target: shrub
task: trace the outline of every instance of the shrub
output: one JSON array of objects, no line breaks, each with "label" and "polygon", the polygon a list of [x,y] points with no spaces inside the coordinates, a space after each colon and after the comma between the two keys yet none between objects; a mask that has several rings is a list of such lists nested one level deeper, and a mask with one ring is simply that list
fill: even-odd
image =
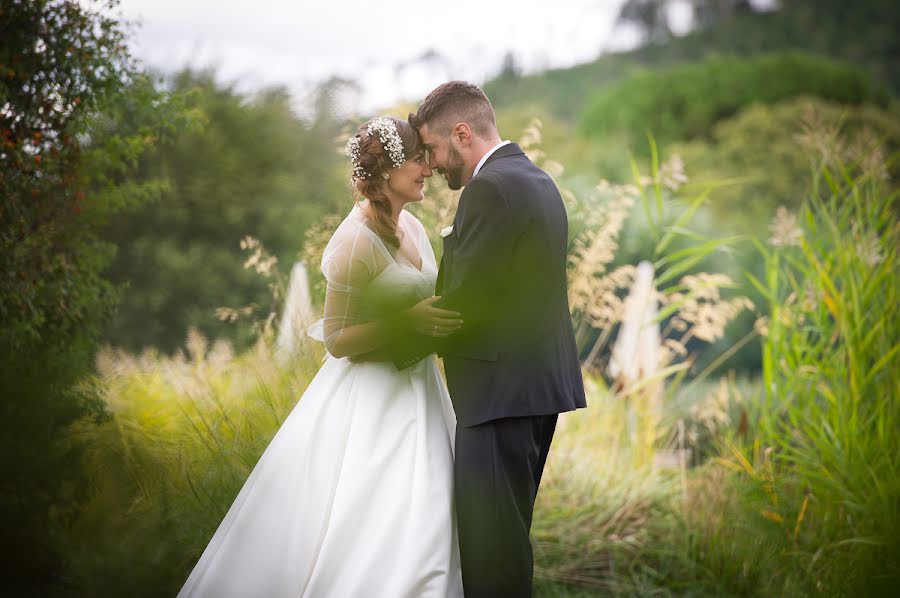
[{"label": "shrub", "polygon": [[706,136],[716,122],[735,114],[743,107],[755,102],[768,104],[799,95],[815,96],[838,103],[852,105],[871,103],[886,106],[889,100],[887,91],[877,84],[861,69],[842,63],[798,53],[779,53],[748,59],[720,57],[663,70],[640,72],[606,90],[599,92],[589,103],[581,123],[582,133],[593,138],[602,138],[619,131],[625,130],[635,139],[642,139],[645,132],[650,131],[662,144]]}]

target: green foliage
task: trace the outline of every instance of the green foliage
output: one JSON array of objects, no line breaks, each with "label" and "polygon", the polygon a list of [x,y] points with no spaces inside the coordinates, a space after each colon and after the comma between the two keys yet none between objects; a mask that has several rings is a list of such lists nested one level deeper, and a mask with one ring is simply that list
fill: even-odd
[{"label": "green foliage", "polygon": [[900,17],[892,0],[857,0],[850,6],[843,0],[781,0],[779,10],[759,13],[745,13],[717,22],[715,26],[694,31],[680,38],[671,39],[665,43],[649,44],[632,52],[633,58],[645,64],[660,65],[699,60],[712,55],[732,55],[747,57],[775,51],[800,51],[853,63],[863,68],[877,80],[895,92],[900,88],[900,70],[896,61],[892,58],[896,51],[896,32],[900,24]]},{"label": "green foliage", "polygon": [[545,111],[569,123],[576,122],[582,114],[585,101],[600,89],[615,83],[642,65],[630,55],[621,54],[604,56],[596,61],[567,68],[545,70],[537,74],[520,76],[515,78],[499,77],[485,83],[483,88],[498,113],[517,108],[539,106],[541,111]]},{"label": "green foliage", "polygon": [[185,351],[170,359],[150,350],[138,357],[107,349],[98,354],[98,365],[105,390],[104,398],[113,418],[103,423],[84,422],[74,428],[73,435],[89,447],[84,456],[94,490],[63,540],[77,595],[101,597],[136,596],[174,596],[188,575],[264,449],[296,403],[321,362],[321,347],[305,342],[297,358],[282,363],[263,343],[235,358],[229,344],[219,340],[211,345],[193,329],[188,336]]},{"label": "green foliage", "polygon": [[765,272],[752,280],[769,305],[770,316],[762,328],[764,367],[761,392],[746,395],[742,404],[749,412],[746,437],[718,435],[720,457],[697,472],[696,495],[703,505],[687,517],[694,536],[687,546],[694,571],[676,579],[693,582],[693,575],[722,580],[721,592],[727,595],[766,596],[777,595],[890,596],[900,576],[898,533],[900,526],[900,441],[895,433],[900,423],[900,374],[893,364],[900,349],[900,330],[892,321],[892,308],[898,301],[898,231],[896,223],[897,186],[886,179],[877,151],[848,161],[846,154],[822,145],[811,191],[798,216],[780,209],[767,244],[757,243]]},{"label": "green foliage", "polygon": [[213,73],[185,71],[173,77],[173,92],[186,96],[186,103],[200,125],[179,131],[169,143],[159,144],[141,160],[138,180],[165,179],[165,189],[157,201],[120,215],[105,229],[104,238],[120,247],[108,273],[114,282],[127,284],[116,320],[106,336],[110,342],[137,351],[148,345],[170,352],[179,346],[185,330],[192,325],[211,337],[231,336],[240,348],[252,342],[252,331],[216,320],[216,308],[253,305],[265,313],[272,297],[261,278],[234,266],[244,260],[238,244],[247,233],[261,239],[288,271],[302,243],[304,230],[328,212],[341,211],[351,205],[343,160],[334,141],[341,127],[326,113],[319,113],[315,121],[306,123],[292,113],[290,96],[276,88],[249,98],[215,82]]},{"label": "green foliage", "polygon": [[[100,417],[103,411],[96,385],[83,378],[89,372],[100,331],[116,300],[115,288],[100,275],[114,248],[98,239],[97,228],[112,212],[155,193],[155,184],[124,183],[124,177],[151,138],[165,134],[168,118],[176,109],[165,96],[155,92],[128,57],[121,25],[105,14],[116,2],[100,3],[94,11],[75,1],[40,0],[31,2],[3,2],[0,9],[3,24],[0,33],[0,256],[0,359],[0,399],[6,423],[0,436],[0,516],[3,520],[4,559],[0,559],[5,591],[26,593],[59,584],[60,565],[50,538],[54,528],[72,517],[86,488],[77,457],[82,445],[67,441],[64,431],[71,422],[88,415]],[[119,109],[129,102],[153,114],[142,131],[117,131],[107,140],[116,150],[93,143],[98,114]]]},{"label": "green foliage", "polygon": [[[799,209],[804,201],[810,178],[809,129],[816,120],[826,124],[825,135],[857,136],[865,131],[864,143],[881,143],[889,154],[900,150],[900,114],[873,106],[848,107],[809,97],[786,100],[773,105],[754,104],[744,109],[732,118],[717,123],[707,138],[673,145],[671,151],[680,155],[693,178],[700,181],[732,176],[740,183],[720,190],[709,205],[717,222],[745,232],[763,230],[778,206],[783,205],[791,209]],[[888,167],[893,177],[900,176],[899,166],[895,163]],[[864,151],[866,147],[858,146],[855,151]]]},{"label": "green foliage", "polygon": [[[808,193],[810,178],[811,144],[824,143],[833,146],[827,151],[836,152],[833,142],[841,135],[856,139],[855,143],[846,148],[850,161],[866,154],[871,160],[881,153],[880,145],[888,155],[900,150],[900,115],[872,106],[846,107],[813,98],[796,98],[770,106],[756,104],[746,108],[733,118],[717,123],[708,139],[675,144],[670,149],[684,159],[686,170],[697,183],[725,178],[735,182],[716,190],[706,207],[710,228],[760,236],[767,234],[772,216],[780,205],[795,211],[802,206]],[[740,270],[730,269],[739,280],[741,269],[761,278],[764,264],[752,247],[745,245],[734,255]],[[761,366],[759,348],[755,341],[739,351],[736,361],[757,372]],[[755,288],[745,281],[743,292],[766,313],[766,302]],[[733,330],[752,331],[753,318],[747,314],[737,323]],[[896,179],[900,174],[895,160],[884,165],[886,172]],[[724,351],[736,342],[733,337],[713,349],[712,353]]]},{"label": "green foliage", "polygon": [[759,439],[772,451],[757,457],[757,468],[769,471],[768,477],[753,476],[771,487],[768,508],[786,523],[772,533],[772,544],[827,592],[849,595],[883,595],[900,580],[900,439],[900,370],[896,367],[900,346],[900,332],[893,313],[900,299],[900,230],[897,226],[898,188],[884,178],[883,165],[871,160],[844,161],[824,152],[810,198],[796,219],[786,211],[780,214],[768,247],[758,246],[766,264],[765,279],[754,281],[772,305],[763,352],[764,399]]},{"label": "green foliage", "polygon": [[[764,389],[756,381],[688,381],[659,404],[612,395],[594,375],[585,378],[591,408],[562,417],[537,502],[533,531],[537,596],[641,595],[746,596],[840,594],[869,596],[880,589],[879,573],[893,573],[889,561],[872,557],[896,549],[897,478],[898,379],[890,366],[900,346],[896,328],[890,328],[890,306],[897,301],[896,191],[889,187],[873,146],[862,153],[828,151],[827,135],[814,144],[833,162],[824,175],[834,189],[814,188],[798,238],[788,220],[773,228],[773,237],[804,240],[800,248],[763,249],[769,269],[759,285],[771,303]],[[93,447],[85,456],[96,490],[65,538],[78,590],[94,595],[174,593],[199,555],[252,466],[317,369],[320,348],[312,347],[293,363],[279,364],[263,343],[235,358],[223,342],[209,350],[200,334],[191,333],[186,358],[105,352],[99,360],[111,422],[79,424],[75,437]],[[677,162],[651,160],[650,177],[636,175],[640,184],[629,191],[645,214],[660,274],[676,281],[693,258],[710,258],[723,243],[687,231],[685,224],[703,212],[704,193],[670,206],[669,191],[684,182]],[[549,169],[551,164],[536,146],[541,130],[532,126],[522,145]],[[801,305],[810,279],[822,297],[812,313]],[[442,225],[444,212],[425,206],[431,228]],[[855,155],[852,168],[840,170],[833,161]],[[574,225],[592,211],[575,209]],[[684,448],[697,451],[688,470]],[[580,205],[567,193],[570,208]]]},{"label": "green foliage", "polygon": [[[677,471],[655,468],[651,462],[635,458],[643,451],[642,440],[632,434],[625,423],[637,419],[658,421],[656,414],[649,412],[646,405],[623,400],[606,389],[601,380],[589,375],[585,380],[590,409],[562,415],[537,498],[532,528],[537,584],[543,595],[581,595],[586,590],[596,595],[637,595],[649,572],[656,565],[654,553],[669,527],[679,527],[679,477]],[[661,579],[653,584],[659,592]]]},{"label": "green foliage", "polygon": [[[538,115],[546,124],[539,158],[576,197],[607,197],[595,189],[597,178],[623,182],[632,177],[628,149],[643,149],[647,129],[685,159],[686,173],[701,184],[739,176],[741,185],[718,186],[706,201],[669,202],[658,168],[640,190],[645,222],[626,224],[611,268],[652,256],[663,272],[700,257],[704,268],[722,272],[732,257],[715,241],[737,232],[768,236],[768,222],[777,204],[800,210],[801,245],[739,255],[771,316],[764,343],[765,387],[687,378],[660,418],[645,402],[615,400],[593,376],[588,379],[591,409],[562,420],[534,519],[538,595],[876,595],[898,577],[898,430],[897,327],[889,320],[897,300],[896,188],[897,162],[873,160],[872,143],[839,147],[834,138],[868,130],[892,154],[900,144],[900,120],[879,85],[900,89],[895,33],[899,11],[887,0],[863,0],[848,10],[842,0],[783,0],[779,12],[741,15],[705,30],[577,67],[521,76],[514,67],[485,86],[503,131],[520,131]],[[241,268],[240,239],[251,233],[273,249],[285,273],[312,224],[324,239],[337,223],[322,216],[349,210],[347,166],[334,140],[347,138],[329,112],[329,87],[322,89],[313,120],[299,119],[284,91],[274,89],[249,98],[214,82],[212,73],[183,72],[166,84],[173,93],[135,71],[119,24],[81,3],[61,0],[0,2],[0,139],[0,400],[8,423],[0,434],[4,590],[14,594],[46,594],[48,586],[70,585],[70,592],[101,596],[174,594],[258,457],[319,365],[320,347],[289,364],[277,364],[262,343],[235,358],[221,341],[209,352],[201,335],[191,333],[186,361],[180,349],[184,331],[194,324],[210,337],[230,336],[244,348],[253,334],[214,320],[216,307],[255,305],[257,321],[274,302],[266,281]],[[667,470],[647,464],[648,448],[671,447],[678,420],[686,421],[696,469]],[[118,283],[128,284],[108,338],[135,351],[152,344],[175,357],[102,352],[99,378],[88,377],[97,342],[119,294]],[[738,334],[711,345],[693,370],[713,371],[751,335],[747,319]],[[434,233],[448,223],[456,197],[432,193],[417,212]],[[598,112],[602,139],[575,134],[587,100],[606,88],[607,110]],[[569,195],[573,240],[592,227],[604,203],[576,202]],[[859,64],[863,70],[794,53],[745,61],[736,58],[795,48]],[[810,198],[809,147],[828,159]],[[303,251],[314,276],[321,243],[309,242]],[[67,579],[50,538],[61,528]],[[705,62],[654,73],[643,69],[700,60]],[[689,212],[696,231],[686,235],[678,219]],[[806,118],[808,105],[824,125],[818,129]],[[702,463],[719,450],[719,463]]]},{"label": "green foliage", "polygon": [[661,43],[651,43],[626,53],[603,55],[591,62],[564,69],[553,69],[512,79],[499,77],[486,83],[484,88],[496,109],[501,110],[526,104],[539,105],[541,109],[568,122],[576,122],[582,116],[586,103],[594,94],[643,68],[659,68],[703,60],[712,56],[728,55],[746,58],[772,52],[799,51],[856,64],[895,93],[900,89],[900,62],[895,59],[897,52],[896,31],[900,30],[900,14],[892,0],[856,0],[851,9],[845,0],[782,0],[780,10],[760,13],[743,12],[717,22],[714,27],[703,28]]},{"label": "green foliage", "polygon": [[770,55],[747,60],[733,57],[722,57],[660,71],[648,71],[636,74],[609,89],[598,93],[589,103],[581,124],[583,134],[599,139],[613,132],[626,131],[634,141],[649,131],[662,143],[704,137],[715,123],[736,113],[742,108],[755,102],[768,104],[799,95],[812,95],[844,104],[876,103],[887,105],[888,94],[863,71],[851,66],[797,53]]}]

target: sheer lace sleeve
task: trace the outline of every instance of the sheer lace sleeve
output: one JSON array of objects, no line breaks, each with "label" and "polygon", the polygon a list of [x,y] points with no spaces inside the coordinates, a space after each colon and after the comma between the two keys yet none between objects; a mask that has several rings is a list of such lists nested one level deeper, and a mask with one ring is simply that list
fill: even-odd
[{"label": "sheer lace sleeve", "polygon": [[322,271],[326,279],[326,293],[322,331],[322,338],[330,354],[340,354],[338,347],[343,329],[366,322],[365,295],[371,282],[384,266],[383,248],[374,235],[364,224],[349,217],[338,228],[326,247],[322,261]]}]

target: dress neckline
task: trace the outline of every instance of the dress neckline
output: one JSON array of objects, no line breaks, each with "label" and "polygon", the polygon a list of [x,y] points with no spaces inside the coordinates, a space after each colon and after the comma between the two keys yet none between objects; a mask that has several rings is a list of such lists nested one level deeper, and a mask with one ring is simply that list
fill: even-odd
[{"label": "dress neckline", "polygon": [[[362,201],[354,206],[353,211],[357,211],[361,222],[378,240],[385,251],[396,265],[411,268],[423,274],[425,265],[423,256],[416,246],[417,256],[420,266],[416,266],[406,255],[400,252],[400,247],[393,252],[391,250],[380,236],[369,226],[369,222],[361,206]],[[399,220],[404,218],[404,213],[409,214],[404,208],[401,212]],[[407,258],[404,262],[398,261],[398,255]],[[408,230],[403,230],[403,234],[410,234]],[[400,222],[398,221],[397,226],[400,227]],[[368,202],[368,200],[363,201]]]}]

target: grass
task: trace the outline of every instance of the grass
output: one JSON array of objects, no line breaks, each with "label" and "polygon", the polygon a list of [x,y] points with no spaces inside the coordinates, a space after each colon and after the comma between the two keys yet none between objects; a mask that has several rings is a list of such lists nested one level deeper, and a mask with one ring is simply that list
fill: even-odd
[{"label": "grass", "polygon": [[[893,320],[899,292],[897,189],[885,176],[878,154],[810,131],[805,136],[820,146],[810,195],[801,214],[779,213],[770,240],[757,242],[766,276],[753,282],[767,302],[768,319],[760,321],[764,369],[758,381],[708,370],[688,380],[683,369],[656,377],[667,385],[650,401],[645,380],[614,394],[596,374],[586,374],[589,409],[562,415],[537,501],[533,530],[536,597],[629,596],[883,596],[900,582],[900,391],[900,329]],[[94,596],[174,596],[260,455],[321,364],[321,347],[307,344],[291,362],[279,361],[266,340],[240,356],[191,332],[185,351],[172,358],[149,352],[137,357],[108,349],[97,358],[100,379],[112,418],[104,423],[84,422],[72,431],[92,447],[84,457],[95,488],[91,500],[60,537],[70,567],[73,592]],[[668,218],[661,171],[655,168],[639,199],[663,245],[670,242],[700,199]],[[684,280],[664,310],[675,319],[683,312],[679,303],[707,296],[709,287],[692,291]],[[673,282],[685,272],[660,252],[658,263]],[[609,259],[598,257],[589,277],[602,281]],[[701,244],[684,258],[707,255],[713,245]]]},{"label": "grass", "polygon": [[187,355],[180,353],[172,358],[149,352],[137,357],[107,349],[97,357],[107,403],[114,417],[100,426],[86,423],[73,431],[91,446],[85,457],[95,491],[78,518],[62,537],[75,582],[85,596],[150,596],[175,595],[261,454],[319,367],[322,350],[308,343],[293,361],[281,362],[264,342],[241,356],[233,356],[227,344],[217,343],[209,350],[200,334],[189,334]]},{"label": "grass", "polygon": [[[790,572],[799,571],[808,591],[842,595],[881,595],[900,580],[900,392],[900,370],[896,366],[900,345],[900,331],[893,313],[900,299],[898,252],[900,229],[897,225],[897,189],[887,180],[881,154],[859,153],[859,140],[849,143],[839,138],[817,137],[811,132],[820,155],[810,196],[799,216],[782,213],[768,245],[757,245],[766,265],[765,280],[754,280],[769,302],[771,312],[763,345],[763,398],[757,446],[744,450],[734,449],[726,463],[761,488],[754,505],[774,523],[768,549],[782,556]],[[773,579],[788,577],[783,567]]]}]

